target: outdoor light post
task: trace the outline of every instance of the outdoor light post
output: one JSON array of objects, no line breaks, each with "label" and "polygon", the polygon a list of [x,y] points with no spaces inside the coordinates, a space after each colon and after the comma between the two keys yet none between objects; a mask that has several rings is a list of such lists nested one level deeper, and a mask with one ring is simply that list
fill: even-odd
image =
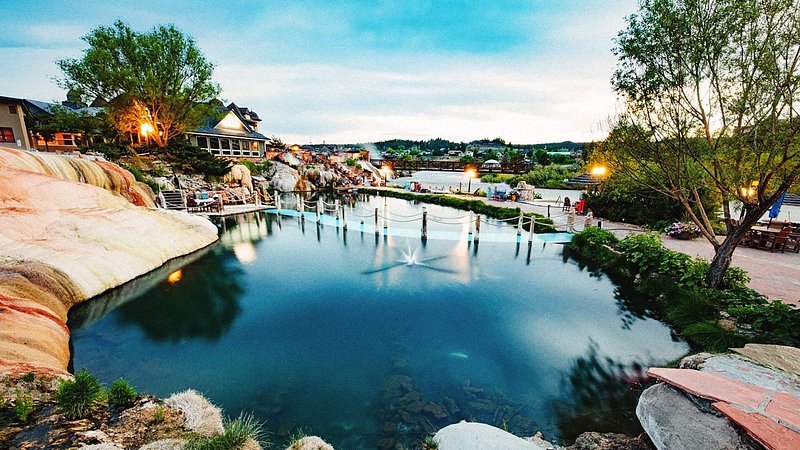
[{"label": "outdoor light post", "polygon": [[468,178],[468,194],[471,194],[471,180],[477,175],[475,169],[471,168],[467,168],[465,171],[465,174]]}]

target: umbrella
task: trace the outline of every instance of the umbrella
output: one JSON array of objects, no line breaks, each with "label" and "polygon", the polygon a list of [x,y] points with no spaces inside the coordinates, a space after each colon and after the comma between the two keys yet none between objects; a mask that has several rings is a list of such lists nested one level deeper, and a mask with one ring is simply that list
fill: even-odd
[{"label": "umbrella", "polygon": [[786,193],[784,193],[775,203],[770,209],[769,212],[770,223],[772,221],[770,220],[777,218],[780,212],[780,209],[784,200]]}]

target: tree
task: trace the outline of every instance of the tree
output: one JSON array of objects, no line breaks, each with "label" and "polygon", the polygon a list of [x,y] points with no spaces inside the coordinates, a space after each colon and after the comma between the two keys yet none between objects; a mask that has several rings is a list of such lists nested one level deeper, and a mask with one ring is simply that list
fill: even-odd
[{"label": "tree", "polygon": [[138,33],[119,20],[111,27],[100,26],[82,38],[89,45],[81,59],[67,59],[56,62],[65,74],[60,83],[64,88],[81,92],[88,96],[109,99],[109,111],[121,134],[135,133],[140,130],[149,131],[147,138],[160,147],[165,147],[171,139],[197,126],[207,112],[211,100],[219,94],[220,88],[210,80],[214,66],[207,61],[196,46],[193,40],[171,25],[157,27],[147,33]]},{"label": "tree", "polygon": [[[627,27],[619,33],[615,50],[619,62],[611,84],[626,102],[627,111],[617,119],[608,138],[596,151],[615,172],[677,200],[716,251],[706,280],[711,287],[719,288],[737,244],[778,198],[797,182],[800,174],[800,121],[797,108],[800,103],[800,6],[797,0],[641,0],[639,12],[627,18]],[[721,241],[713,230],[715,212],[700,200],[703,188],[715,192],[721,203],[727,234]],[[732,208],[738,200],[742,205],[741,221],[733,220]]]}]

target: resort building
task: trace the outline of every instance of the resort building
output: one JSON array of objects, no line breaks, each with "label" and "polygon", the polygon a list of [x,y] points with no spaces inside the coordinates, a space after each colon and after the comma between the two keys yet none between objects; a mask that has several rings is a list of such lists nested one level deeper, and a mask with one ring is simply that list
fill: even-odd
[{"label": "resort building", "polygon": [[257,114],[247,108],[241,108],[232,102],[226,107],[219,107],[218,111],[223,118],[217,120],[208,116],[204,125],[197,129],[186,134],[191,143],[217,156],[230,157],[242,157],[259,158],[264,157],[268,142],[268,138],[259,132],[258,127],[261,120]]},{"label": "resort building", "polygon": [[30,137],[25,122],[25,116],[29,114],[27,110],[23,99],[0,96],[0,146],[25,149],[31,149]]},{"label": "resort building", "polygon": [[[57,151],[70,151],[77,150],[78,147],[86,144],[82,138],[81,133],[60,131],[55,131],[48,139],[38,134],[32,133],[33,143],[32,147],[40,150]],[[90,116],[94,116],[103,110],[102,107],[79,105],[68,102],[62,102],[61,104],[51,103],[36,100],[24,99],[25,105],[31,116],[35,119],[45,119],[54,115],[57,108],[63,108],[70,111],[78,113],[84,113]]]}]

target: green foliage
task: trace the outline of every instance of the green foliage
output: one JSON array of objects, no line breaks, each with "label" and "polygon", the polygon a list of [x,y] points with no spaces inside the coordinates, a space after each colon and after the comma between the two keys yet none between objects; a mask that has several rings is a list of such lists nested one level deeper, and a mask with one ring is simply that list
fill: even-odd
[{"label": "green foliage", "polygon": [[31,415],[34,410],[34,405],[33,398],[28,394],[24,394],[18,391],[14,405],[14,411],[15,417],[21,422],[26,424],[29,420]]},{"label": "green foliage", "polygon": [[780,340],[795,343],[800,342],[800,311],[792,306],[778,301],[774,301],[766,303],[747,304],[728,307],[728,312],[740,322],[748,324],[757,329],[766,331],[772,334]]},{"label": "green foliage", "polygon": [[[425,450],[435,450],[439,448],[438,445],[439,445],[437,441],[431,436],[427,436],[422,443],[422,449]],[[506,427],[504,429],[507,431]],[[502,423],[505,423],[505,419],[504,422]]]},{"label": "green foliage", "polygon": [[489,174],[481,175],[480,180],[485,183],[509,183],[512,179],[516,177],[516,175],[510,174],[493,174]]},{"label": "green foliage", "polygon": [[509,180],[509,184],[514,186],[524,180],[527,184],[540,188],[573,188],[574,186],[567,185],[564,180],[574,177],[578,174],[574,169],[555,164],[551,164],[546,166],[538,166],[526,174],[521,175],[514,177]]},{"label": "green foliage", "polygon": [[355,160],[351,158],[347,158],[345,161],[346,164],[352,167],[358,167],[360,166],[358,162]]},{"label": "green foliage", "polygon": [[56,393],[56,400],[61,410],[68,419],[78,419],[86,417],[94,408],[100,405],[105,401],[105,397],[103,389],[99,381],[82,368],[75,376],[74,380],[64,380],[60,383]]},{"label": "green foliage", "polygon": [[119,166],[129,171],[134,177],[136,181],[141,182],[146,184],[157,194],[160,190],[160,188],[153,178],[145,175],[136,167],[130,164],[124,164],[124,163]]},{"label": "green foliage", "polygon": [[265,161],[261,163],[255,163],[251,161],[246,160],[242,160],[238,162],[244,165],[250,170],[251,174],[256,175],[264,173],[268,171],[272,165],[272,162],[268,161]]},{"label": "green foliage", "polygon": [[[151,138],[162,148],[173,138],[198,125],[209,108],[209,102],[220,93],[220,87],[211,81],[213,65],[205,59],[193,40],[171,25],[159,26],[146,33],[138,33],[120,20],[110,26],[100,26],[82,38],[88,45],[81,59],[65,59],[57,62],[64,74],[61,84],[64,88],[79,90],[88,95],[111,100],[108,106],[121,133],[125,133],[138,128],[142,120],[148,120],[155,130]],[[156,122],[148,118],[158,117]]]},{"label": "green foliage", "polygon": [[165,408],[163,404],[158,404],[154,407],[153,414],[153,421],[157,423],[163,422],[164,418]]},{"label": "green foliage", "polygon": [[170,163],[174,170],[182,173],[191,174],[199,174],[211,177],[220,177],[229,172],[232,165],[229,161],[217,157],[202,149],[183,140],[173,140],[165,147],[159,151],[163,159]]},{"label": "green foliage", "polygon": [[123,406],[132,404],[139,394],[127,380],[120,378],[113,382],[108,390],[108,399],[109,403],[115,406]]},{"label": "green foliage", "polygon": [[287,444],[287,447],[290,449],[297,445],[303,438],[307,437],[306,431],[302,428],[297,428],[294,432],[290,433]]},{"label": "green foliage", "polygon": [[679,220],[686,212],[678,201],[664,196],[650,189],[627,182],[622,177],[612,175],[608,182],[604,184],[600,190],[590,193],[587,199],[587,207],[591,209],[596,216],[619,222],[623,222],[652,227],[654,229],[662,229]]},{"label": "green foliage", "polygon": [[20,377],[20,381],[28,383],[32,383],[36,380],[36,376],[35,372],[28,372],[26,373]]},{"label": "green foliage", "polygon": [[712,321],[716,319],[719,309],[719,305],[709,296],[704,291],[696,289],[682,289],[675,285],[667,287],[663,285],[661,287],[664,291],[662,298],[662,303],[668,322],[676,326],[681,329],[698,322],[705,321]]},{"label": "green foliage", "polygon": [[691,342],[703,348],[713,352],[725,352],[730,348],[735,348],[744,346],[750,340],[745,336],[738,333],[725,330],[716,323],[712,322],[699,322],[687,326],[683,331],[683,335]]},{"label": "green foliage", "polygon": [[240,414],[240,416],[233,420],[227,419],[224,425],[224,433],[209,437],[201,437],[197,436],[189,440],[186,446],[186,450],[239,450],[250,438],[260,444],[266,444],[266,434],[263,428],[263,424],[255,419],[252,415],[246,414]]},{"label": "green foliage", "polygon": [[616,261],[620,254],[614,250],[619,241],[614,234],[607,230],[596,227],[590,227],[574,235],[570,243],[568,244],[570,249],[577,252],[584,259],[595,264],[609,264],[611,267],[611,261]]},{"label": "green foliage", "polygon": [[105,158],[111,161],[115,161],[124,156],[127,156],[131,154],[131,150],[126,146],[122,144],[114,143],[96,143],[90,148],[87,149],[103,154]]}]

